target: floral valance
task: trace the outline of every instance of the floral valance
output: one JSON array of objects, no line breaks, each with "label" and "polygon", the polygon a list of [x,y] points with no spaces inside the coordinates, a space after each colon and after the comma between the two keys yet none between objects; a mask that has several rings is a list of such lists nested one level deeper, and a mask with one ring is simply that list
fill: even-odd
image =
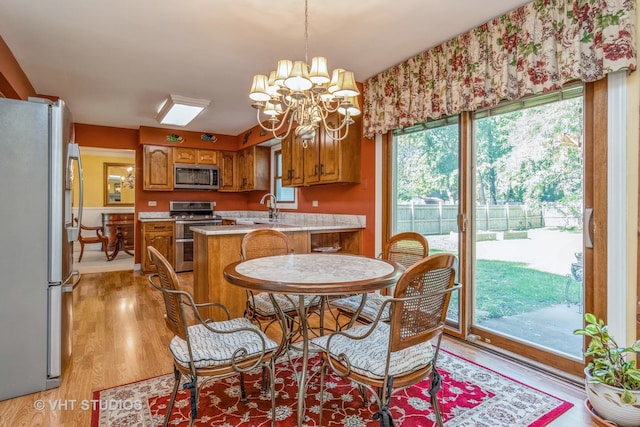
[{"label": "floral valance", "polygon": [[419,54],[371,78],[364,83],[364,134],[368,137],[394,129],[405,127],[425,120],[496,105],[502,100],[514,100],[527,95],[559,89],[566,82],[577,79],[587,82],[601,79],[609,73],[624,69],[631,71],[636,69],[635,30],[635,0],[536,0],[528,4],[429,50]]}]

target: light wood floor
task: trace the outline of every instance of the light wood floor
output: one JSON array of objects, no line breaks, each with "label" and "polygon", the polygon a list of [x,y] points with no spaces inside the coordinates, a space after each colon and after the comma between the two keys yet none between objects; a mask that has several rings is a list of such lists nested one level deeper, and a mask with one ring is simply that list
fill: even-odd
[{"label": "light wood floor", "polygon": [[[94,391],[171,372],[171,361],[167,347],[170,337],[162,319],[164,307],[159,294],[148,285],[146,276],[138,272],[126,271],[90,274],[84,274],[74,293],[74,347],[70,364],[64,372],[62,383],[59,388],[16,398],[0,402],[0,427],[30,426],[90,426],[91,412],[80,407],[84,399],[90,407]],[[452,339],[445,339],[443,343],[444,348],[522,382],[574,403],[574,407],[550,425],[554,426],[595,426],[584,407],[584,393],[581,388],[562,382]],[[191,286],[191,273],[181,273],[180,278],[185,286]],[[45,410],[37,410],[38,401],[45,401]],[[59,402],[66,402],[67,407],[51,408]]]}]

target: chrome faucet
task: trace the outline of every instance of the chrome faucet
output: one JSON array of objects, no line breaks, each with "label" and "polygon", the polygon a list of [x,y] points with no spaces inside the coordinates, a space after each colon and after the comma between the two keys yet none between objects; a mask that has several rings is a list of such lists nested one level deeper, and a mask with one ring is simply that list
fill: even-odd
[{"label": "chrome faucet", "polygon": [[260,204],[264,204],[266,199],[269,197],[270,199],[270,203],[268,204],[269,208],[269,218],[277,220],[279,213],[277,206],[276,200],[276,196],[274,194],[270,193],[265,193],[267,194],[263,195],[260,201]]}]

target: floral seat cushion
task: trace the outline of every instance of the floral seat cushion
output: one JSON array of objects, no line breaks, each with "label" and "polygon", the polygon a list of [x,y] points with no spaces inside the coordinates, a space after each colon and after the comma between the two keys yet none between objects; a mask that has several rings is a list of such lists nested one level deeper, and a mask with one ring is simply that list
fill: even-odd
[{"label": "floral seat cushion", "polygon": [[[337,335],[331,340],[330,347],[327,351],[327,342],[330,335],[319,337],[312,340],[313,344],[320,347],[335,357],[343,353],[350,362],[353,371],[371,377],[383,379],[384,375],[388,350],[390,325],[380,322],[376,326],[372,334],[364,339],[352,339],[342,335]],[[425,342],[390,354],[390,370],[389,375],[397,376],[406,374],[420,369],[431,363],[435,352],[430,342]],[[355,336],[362,336],[370,329],[372,325],[363,325],[349,329],[346,333]]]},{"label": "floral seat cushion", "polygon": [[[253,295],[253,298],[249,298],[249,302],[250,306],[254,306],[255,312],[262,316],[274,316],[276,312],[268,293],[264,292]],[[273,294],[274,298],[284,313],[295,311],[297,309],[299,300],[298,296],[289,296],[281,294]],[[320,298],[316,296],[304,296],[305,307],[317,306],[319,304]]]},{"label": "floral seat cushion", "polygon": [[[359,317],[368,320],[369,322],[373,322],[377,316],[383,303],[389,298],[378,293],[368,293],[365,305],[361,312]],[[354,295],[336,300],[331,303],[334,307],[346,312],[355,313],[361,303],[362,295]],[[390,318],[389,313],[389,308],[390,304],[386,305],[380,320],[388,322]]]},{"label": "floral seat cushion", "polygon": [[[212,367],[229,364],[233,357],[234,352],[241,348],[246,349],[248,357],[258,354],[263,350],[263,345],[259,335],[264,338],[266,352],[277,348],[278,344],[269,338],[246,318],[238,318],[220,322],[212,322],[208,325],[214,329],[228,331],[243,328],[250,328],[258,332],[242,331],[227,333],[214,333],[201,324],[190,326],[188,332],[191,343],[195,367],[200,368]],[[176,361],[185,367],[189,366],[189,355],[186,341],[176,335],[170,343],[169,347]]]}]

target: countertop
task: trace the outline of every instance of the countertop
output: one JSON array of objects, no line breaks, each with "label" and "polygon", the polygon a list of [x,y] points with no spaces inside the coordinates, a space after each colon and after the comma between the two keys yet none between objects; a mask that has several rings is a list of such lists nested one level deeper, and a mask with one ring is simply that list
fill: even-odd
[{"label": "countertop", "polygon": [[217,235],[240,234],[245,234],[255,229],[270,228],[283,232],[312,231],[348,230],[358,229],[363,228],[352,225],[339,224],[327,225],[300,225],[281,223],[270,223],[266,224],[224,225],[190,227],[195,232],[204,235]]},{"label": "countertop", "polygon": [[[269,220],[267,212],[259,211],[215,211],[223,219],[235,220],[239,223],[235,225],[217,225],[192,227],[194,231],[204,235],[229,234],[245,234],[249,231],[265,227],[272,228],[285,232],[306,231],[353,230],[366,228],[366,217],[362,215],[318,214],[287,212],[282,212],[276,221]],[[175,221],[167,212],[138,212],[139,222]]]}]

